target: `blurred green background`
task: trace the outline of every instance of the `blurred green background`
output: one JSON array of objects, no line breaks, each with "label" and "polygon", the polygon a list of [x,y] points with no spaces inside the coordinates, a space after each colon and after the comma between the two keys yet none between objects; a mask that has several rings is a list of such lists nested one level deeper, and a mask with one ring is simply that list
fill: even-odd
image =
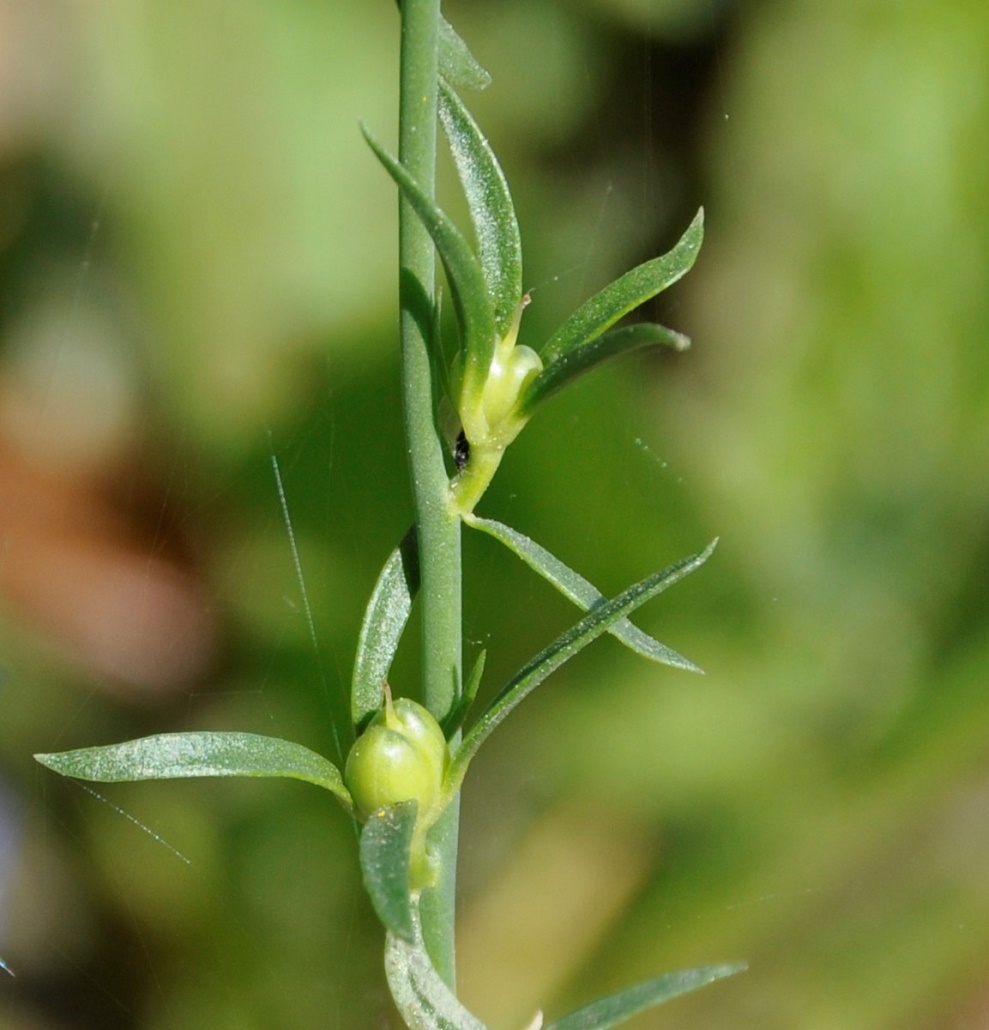
[{"label": "blurred green background", "polygon": [[[576,303],[632,264],[668,248],[703,202],[708,236],[696,271],[646,312],[695,338],[687,355],[636,354],[554,400],[522,434],[480,510],[531,535],[610,592],[721,536],[711,563],[644,611],[641,625],[707,669],[703,678],[648,665],[607,639],[564,668],[491,740],[465,787],[460,962],[464,999],[496,1030],[517,1030],[542,1005],[553,1016],[597,993],[671,969],[745,957],[751,971],[630,1023],[637,1028],[957,1028],[989,1025],[989,190],[989,10],[982,1],[821,4],[672,0],[450,0],[444,8],[495,80],[472,104],[514,184],[532,298],[521,341],[538,344]],[[0,979],[0,1024],[10,1029],[297,1030],[396,1026],[380,974],[380,933],[359,890],[352,827],[332,802],[302,784],[241,781],[107,787],[98,797],[35,766],[30,754],[176,729],[233,728],[290,737],[332,755],[331,711],[348,681],[360,614],[379,567],[412,518],[398,412],[394,188],[361,142],[358,118],[394,139],[398,16],[386,0],[190,0],[69,5],[52,0],[7,0],[0,5],[0,953],[19,975]],[[568,606],[491,540],[467,539],[467,659],[487,647],[489,691],[575,618]],[[273,468],[279,466],[316,630],[313,646]],[[416,629],[392,677],[398,693],[416,694]],[[443,197],[461,211],[447,166]]]}]

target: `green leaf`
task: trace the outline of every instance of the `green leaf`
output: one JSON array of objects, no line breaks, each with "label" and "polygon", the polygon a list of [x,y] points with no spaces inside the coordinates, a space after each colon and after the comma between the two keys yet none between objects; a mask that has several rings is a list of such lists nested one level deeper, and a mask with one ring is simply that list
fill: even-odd
[{"label": "green leaf", "polygon": [[477,61],[462,38],[441,15],[439,26],[439,62],[440,72],[444,79],[456,88],[479,91],[487,88],[491,82],[491,76]]},{"label": "green leaf", "polygon": [[281,739],[249,733],[231,732],[187,732],[161,734],[121,743],[33,756],[43,765],[63,775],[96,782],[117,782],[204,777],[289,777],[309,782],[328,790],[350,811],[353,805],[339,770],[332,762],[302,745]]},{"label": "green leaf", "polygon": [[411,800],[392,806],[379,809],[370,816],[362,830],[359,846],[359,856],[364,882],[374,908],[386,929],[403,940],[412,943],[415,939],[415,923],[410,892],[410,854],[418,807],[417,801]]},{"label": "green leaf", "polygon": [[468,732],[453,759],[444,788],[445,793],[451,795],[460,789],[467,767],[481,745],[493,731],[528,694],[573,656],[643,604],[701,566],[715,549],[716,540],[703,551],[680,561],[628,588],[616,597],[594,608],[581,620],[526,664],[512,679]]},{"label": "green leaf", "polygon": [[[491,76],[476,60],[465,42],[448,21],[441,14],[439,20],[438,58],[440,74],[456,88],[479,91],[487,88],[491,83]],[[399,9],[402,10],[402,0],[397,0]]]},{"label": "green leaf", "polygon": [[478,656],[459,699],[456,705],[443,721],[443,729],[448,741],[460,727],[476,697],[486,662],[486,650],[482,650]]},{"label": "green leaf", "polygon": [[352,680],[351,707],[353,723],[358,730],[384,703],[384,685],[420,585],[420,575],[416,532],[413,526],[385,563],[373,590],[365,612],[360,632]]},{"label": "green leaf", "polygon": [[439,113],[468,203],[470,215],[478,245],[478,255],[492,305],[496,329],[501,337],[507,335],[515,322],[522,296],[522,266],[521,243],[515,210],[504,174],[487,140],[457,94],[441,81],[439,92]]},{"label": "green leaf", "polygon": [[745,962],[705,967],[669,974],[647,981],[600,999],[577,1011],[547,1025],[543,1030],[606,1030],[619,1025],[635,1015],[723,978],[742,972],[747,968]]},{"label": "green leaf", "polygon": [[465,353],[464,372],[464,389],[479,397],[486,380],[493,356],[496,332],[493,311],[481,267],[469,244],[454,224],[422,190],[405,168],[377,142],[363,124],[362,130],[369,145],[419,216],[433,240],[445,268],[462,336]]},{"label": "green leaf", "polygon": [[[465,515],[464,520],[467,525],[484,532],[495,538],[524,561],[532,569],[552,584],[566,597],[586,612],[607,600],[591,583],[544,548],[523,534],[501,523],[471,515]],[[670,648],[649,636],[626,619],[620,619],[607,630],[633,651],[653,661],[694,672],[703,672],[700,668]]]},{"label": "green leaf", "polygon": [[465,1009],[440,976],[432,964],[418,933],[415,943],[410,943],[390,932],[386,935],[385,956],[385,972],[395,1004],[410,1030],[488,1030],[485,1025]]},{"label": "green leaf", "polygon": [[648,345],[663,344],[680,351],[687,349],[690,344],[690,337],[654,323],[640,323],[612,330],[565,351],[523,388],[519,403],[521,411],[527,418],[537,406],[581,375],[603,362],[633,349]]},{"label": "green leaf", "polygon": [[582,305],[557,331],[546,344],[541,353],[545,364],[549,366],[563,355],[590,342],[610,328],[620,318],[674,283],[689,271],[696,259],[703,237],[703,209],[701,209],[675,247],[666,254],[646,262],[622,276]]}]

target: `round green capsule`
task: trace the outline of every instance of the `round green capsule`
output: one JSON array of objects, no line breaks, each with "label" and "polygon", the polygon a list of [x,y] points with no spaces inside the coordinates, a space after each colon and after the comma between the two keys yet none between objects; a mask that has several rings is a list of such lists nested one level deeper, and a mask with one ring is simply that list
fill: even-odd
[{"label": "round green capsule", "polygon": [[358,813],[365,819],[379,808],[410,800],[418,801],[420,818],[433,807],[440,794],[449,759],[449,750],[443,732],[436,720],[423,706],[403,697],[392,703],[389,698],[354,744],[347,758],[344,777]]},{"label": "round green capsule", "polygon": [[496,435],[507,432],[512,439],[525,422],[516,424],[513,419],[510,429],[507,424],[517,404],[523,387],[542,371],[543,363],[538,354],[529,347],[522,345],[513,345],[508,341],[503,341],[496,346],[495,353],[482,394],[482,409],[490,431]]}]

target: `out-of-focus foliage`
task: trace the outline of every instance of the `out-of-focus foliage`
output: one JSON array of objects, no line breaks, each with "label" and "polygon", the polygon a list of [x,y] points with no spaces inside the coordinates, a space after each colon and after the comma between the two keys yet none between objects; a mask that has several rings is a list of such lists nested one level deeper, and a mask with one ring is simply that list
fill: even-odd
[{"label": "out-of-focus foliage", "polygon": [[[622,270],[669,247],[686,214],[705,203],[708,235],[696,270],[654,313],[695,340],[688,355],[633,356],[546,405],[514,446],[479,512],[530,533],[608,593],[721,534],[712,562],[643,615],[643,627],[708,669],[704,679],[654,667],[607,640],[568,667],[493,738],[466,781],[460,969],[465,1002],[497,1028],[666,970],[746,957],[750,972],[633,1023],[644,1027],[960,1027],[984,1020],[989,832],[987,813],[989,505],[989,198],[989,14],[981,2],[827,5],[451,0],[444,8],[495,80],[471,105],[503,161],[518,205],[532,297],[520,341],[544,339],[566,311]],[[0,953],[20,975],[0,981],[3,1026],[165,1028],[368,1027],[388,1021],[377,926],[359,889],[351,826],[332,802],[291,783],[228,782],[113,786],[100,793],[159,835],[151,838],[109,805],[30,766],[30,754],[171,730],[227,729],[287,736],[335,758],[326,694],[345,692],[362,609],[380,566],[411,520],[399,425],[393,187],[359,137],[359,116],[387,134],[396,104],[397,15],[387,1],[76,4],[13,0],[0,4],[0,591],[2,595]],[[491,540],[467,535],[468,664],[487,647],[486,691],[574,620],[564,601]],[[272,467],[278,458],[318,645],[314,648]],[[416,647],[403,646],[391,678],[398,694],[415,693]]]}]

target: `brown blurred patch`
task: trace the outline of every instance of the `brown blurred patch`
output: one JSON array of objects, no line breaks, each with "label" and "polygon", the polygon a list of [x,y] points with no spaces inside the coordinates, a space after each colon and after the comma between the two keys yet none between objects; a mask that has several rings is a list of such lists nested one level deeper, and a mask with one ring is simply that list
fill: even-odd
[{"label": "brown blurred patch", "polygon": [[186,686],[206,674],[216,649],[216,628],[206,592],[191,563],[167,532],[115,500],[91,466],[78,476],[33,462],[0,438],[0,599],[15,616],[23,619],[48,637],[53,646],[112,687],[162,691]]}]

